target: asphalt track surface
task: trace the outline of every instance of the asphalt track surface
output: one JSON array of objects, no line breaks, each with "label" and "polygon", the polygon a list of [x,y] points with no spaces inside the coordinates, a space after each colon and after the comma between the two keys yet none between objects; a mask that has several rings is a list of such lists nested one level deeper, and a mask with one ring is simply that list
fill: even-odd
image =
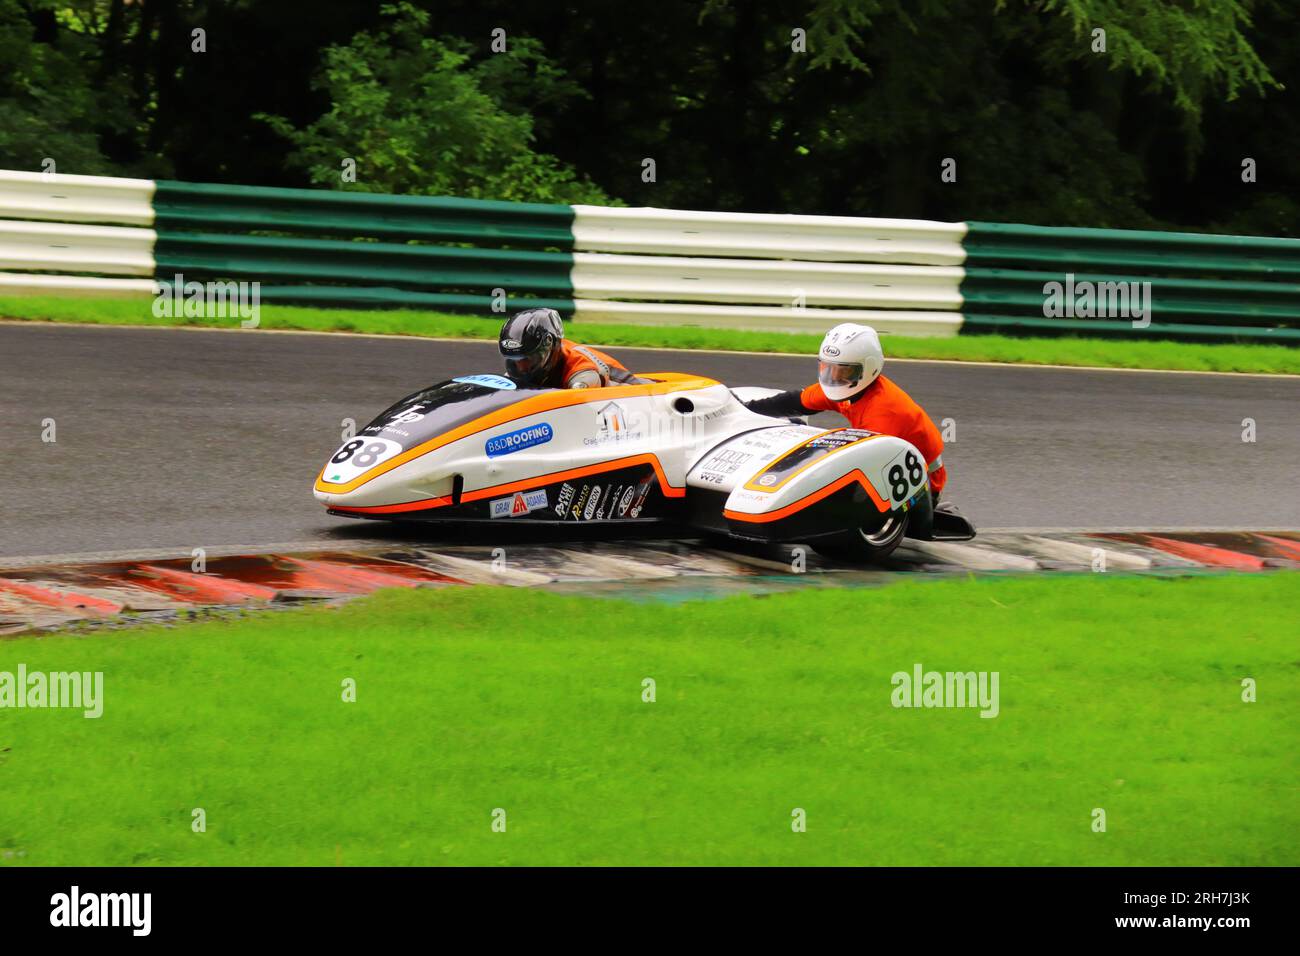
[{"label": "asphalt track surface", "polygon": [[[499,370],[495,344],[388,337],[9,324],[0,327],[0,556],[231,547],[314,541],[347,543],[385,538],[387,524],[328,517],[310,492],[318,468],[339,443],[342,419],[353,417],[359,426],[408,392],[453,375]],[[1300,426],[1300,378],[1128,372],[887,360],[887,373],[916,398],[936,421],[953,418],[957,435],[943,454],[951,476],[946,495],[982,528],[1300,528]],[[612,349],[632,370],[695,372],[733,384],[802,387],[815,375],[813,358],[651,350]],[[55,419],[57,442],[42,442],[44,419]],[[1256,443],[1241,441],[1245,418],[1256,421]]]}]

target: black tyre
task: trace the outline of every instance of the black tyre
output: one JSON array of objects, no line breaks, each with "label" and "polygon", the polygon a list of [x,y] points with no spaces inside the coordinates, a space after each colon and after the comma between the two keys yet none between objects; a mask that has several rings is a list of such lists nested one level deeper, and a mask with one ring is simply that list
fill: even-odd
[{"label": "black tyre", "polygon": [[890,513],[884,524],[877,531],[867,532],[860,528],[853,529],[815,543],[814,547],[817,552],[832,559],[861,563],[880,561],[887,557],[898,547],[905,535],[907,528],[909,512],[895,511]]}]

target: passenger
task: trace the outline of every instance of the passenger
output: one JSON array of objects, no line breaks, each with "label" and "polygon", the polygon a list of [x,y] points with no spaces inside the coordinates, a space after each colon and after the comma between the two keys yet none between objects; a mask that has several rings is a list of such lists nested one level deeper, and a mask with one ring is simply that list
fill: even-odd
[{"label": "passenger", "polygon": [[826,333],[820,348],[818,381],[801,390],[791,391],[746,403],[748,408],[761,414],[779,417],[798,416],[820,411],[835,411],[844,416],[852,427],[901,438],[913,444],[925,457],[929,474],[932,499],[936,504],[948,477],[941,456],[944,446],[939,430],[921,407],[899,386],[881,374],[884,357],[877,333],[870,327],[845,322]]}]

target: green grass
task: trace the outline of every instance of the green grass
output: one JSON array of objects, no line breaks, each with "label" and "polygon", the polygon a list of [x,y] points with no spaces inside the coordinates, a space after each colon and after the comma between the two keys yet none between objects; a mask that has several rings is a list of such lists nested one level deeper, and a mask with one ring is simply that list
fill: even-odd
[{"label": "green grass", "polygon": [[[1027,338],[991,335],[967,335],[949,338],[918,338],[889,335],[885,337],[885,351],[889,357],[1101,367],[1300,374],[1300,349],[1280,345],[1187,343],[1162,341],[1074,338]],[[387,311],[324,309],[268,304],[260,308],[260,328],[271,329],[416,335],[436,337],[495,339],[499,331],[498,318],[403,310]],[[572,337],[593,345],[815,354],[821,335],[679,327],[661,327],[571,322]],[[237,318],[158,319],[151,313],[151,300],[112,300],[0,297],[0,318],[8,319],[138,326],[185,325],[230,328],[239,327]]]},{"label": "green grass", "polygon": [[[0,864],[793,864],[1295,865],[1300,862],[1297,736],[1300,694],[1293,625],[1300,575],[1281,573],[1170,579],[1094,576],[909,581],[869,590],[802,592],[671,606],[571,598],[539,591],[470,588],[382,593],[342,608],[290,611],[187,626],[0,641],[0,670],[100,670],[105,674],[105,711],[97,721],[68,710],[0,710]],[[970,709],[894,709],[890,676],[919,662],[927,669],[1000,672],[1000,715],[986,720]],[[1258,703],[1241,702],[1243,677],[1258,681]],[[807,811],[807,833],[791,832],[792,809]],[[506,810],[507,832],[491,832],[493,809]],[[206,810],[207,832],[190,831],[195,807]],[[1107,813],[1107,833],[1091,831],[1093,808]],[[341,701],[343,679],[357,681],[357,702]],[[657,701],[642,703],[642,680],[657,681]]]}]

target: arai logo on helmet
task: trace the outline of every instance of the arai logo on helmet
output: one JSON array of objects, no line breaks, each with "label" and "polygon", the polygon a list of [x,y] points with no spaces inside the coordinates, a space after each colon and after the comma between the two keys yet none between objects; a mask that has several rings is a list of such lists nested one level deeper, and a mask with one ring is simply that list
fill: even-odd
[{"label": "arai logo on helmet", "polygon": [[517,349],[521,348],[521,341],[510,339],[505,339],[500,343],[503,348],[510,349]]},{"label": "arai logo on helmet", "polygon": [[822,351],[824,355],[831,357],[837,357],[841,354],[839,349],[836,346],[828,345],[823,347]]},{"label": "arai logo on helmet", "polygon": [[453,378],[453,381],[458,383],[473,384],[501,390],[512,390],[516,388],[515,383],[506,377],[490,374],[476,374]]},{"label": "arai logo on helmet", "polygon": [[523,449],[550,442],[553,437],[553,427],[546,423],[542,423],[488,439],[485,444],[485,451],[489,458],[504,456]]}]

